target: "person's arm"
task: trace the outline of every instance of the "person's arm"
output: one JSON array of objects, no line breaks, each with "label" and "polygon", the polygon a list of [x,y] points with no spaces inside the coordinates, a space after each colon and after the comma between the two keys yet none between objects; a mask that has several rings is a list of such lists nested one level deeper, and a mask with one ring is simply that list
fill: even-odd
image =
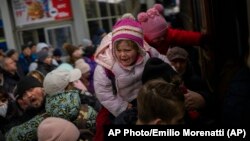
[{"label": "person's arm", "polygon": [[186,30],[182,30],[178,29],[168,28],[166,36],[167,41],[168,41],[171,46],[200,46],[204,37],[206,37],[200,32],[190,31]]},{"label": "person's arm", "polygon": [[38,115],[34,117],[28,121],[22,124],[11,128],[5,135],[7,141],[15,141],[32,140],[37,140],[37,130],[36,130],[43,119],[44,120],[46,118],[45,114],[43,115]]},{"label": "person's arm", "polygon": [[121,113],[126,110],[128,106],[128,102],[124,101],[120,96],[118,91],[117,94],[115,94],[113,93],[111,81],[107,76],[103,67],[99,65],[97,65],[94,74],[94,86],[96,95],[101,104],[107,109],[115,116],[117,116]]}]

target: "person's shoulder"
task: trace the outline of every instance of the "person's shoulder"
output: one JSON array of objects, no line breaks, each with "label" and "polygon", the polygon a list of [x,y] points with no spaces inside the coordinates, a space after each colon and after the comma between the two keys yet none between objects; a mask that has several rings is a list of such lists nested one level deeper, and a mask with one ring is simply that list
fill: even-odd
[{"label": "person's shoulder", "polygon": [[35,54],[31,54],[31,57],[34,61],[37,57],[37,55]]},{"label": "person's shoulder", "polygon": [[24,54],[22,53],[20,53],[18,59],[21,60],[25,59]]}]

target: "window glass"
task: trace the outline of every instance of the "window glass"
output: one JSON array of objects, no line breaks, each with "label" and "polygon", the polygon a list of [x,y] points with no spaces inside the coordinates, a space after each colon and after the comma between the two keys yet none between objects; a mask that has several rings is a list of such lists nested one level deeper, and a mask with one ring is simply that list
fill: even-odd
[{"label": "window glass", "polygon": [[102,20],[103,27],[107,32],[110,31],[111,31],[109,24],[110,23],[108,19],[106,20]]},{"label": "window glass", "polygon": [[87,18],[94,18],[98,17],[97,10],[96,0],[83,0],[85,1],[85,5],[87,16]]},{"label": "window glass", "polygon": [[108,14],[107,7],[107,3],[105,2],[99,2],[100,11],[101,17],[105,17],[110,16]]},{"label": "window glass", "polygon": [[68,43],[72,44],[73,42],[72,34],[70,33],[72,33],[72,29],[70,25],[67,26],[55,27],[47,29],[46,30],[48,38],[49,44],[53,46],[52,47],[56,48],[60,48],[63,52],[63,56],[64,55],[66,54],[62,48],[64,44],[64,43]]},{"label": "window glass", "polygon": [[[112,29],[112,27],[115,23],[117,19],[118,18],[125,13],[129,12],[133,12],[131,11],[127,11],[129,10],[125,8],[128,7],[131,9],[136,9],[132,7],[139,6],[134,4],[133,3],[134,0],[84,0],[86,9],[87,16],[88,30],[89,28],[90,37],[92,38],[98,29],[102,28],[103,29],[107,32],[110,32]],[[139,4],[139,2],[136,3]]]},{"label": "window glass", "polygon": [[91,40],[95,34],[100,27],[100,25],[99,25],[97,20],[93,21],[89,21],[88,23],[88,26],[90,34]]}]

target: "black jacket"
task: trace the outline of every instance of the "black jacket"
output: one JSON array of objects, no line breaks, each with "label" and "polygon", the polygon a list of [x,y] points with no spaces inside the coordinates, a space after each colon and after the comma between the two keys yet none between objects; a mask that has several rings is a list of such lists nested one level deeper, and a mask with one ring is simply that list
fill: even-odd
[{"label": "black jacket", "polygon": [[229,86],[228,92],[225,96],[224,102],[222,108],[222,121],[224,125],[243,126],[249,126],[250,124],[250,69],[247,67],[243,67],[243,68],[239,70],[233,78]]}]

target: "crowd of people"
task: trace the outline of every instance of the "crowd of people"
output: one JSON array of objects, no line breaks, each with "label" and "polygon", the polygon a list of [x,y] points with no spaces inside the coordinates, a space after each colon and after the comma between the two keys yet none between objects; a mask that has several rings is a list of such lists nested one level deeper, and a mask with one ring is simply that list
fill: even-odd
[{"label": "crowd of people", "polygon": [[[32,141],[36,140],[43,141],[49,140],[72,141],[89,140],[100,141],[104,140],[104,125],[171,125],[206,126],[219,124],[213,114],[215,106],[215,94],[209,90],[207,83],[194,69],[188,52],[182,46],[203,46],[207,42],[205,33],[177,29],[173,29],[163,16],[163,6],[157,3],[151,8],[138,14],[137,19],[132,14],[127,13],[117,20],[110,33],[105,33],[101,39],[96,39],[96,47],[89,39],[83,39],[83,44],[77,45],[65,43],[62,48],[54,48],[45,43],[34,44],[30,43],[21,47],[22,50],[20,54],[13,49],[1,54],[0,66],[1,70],[0,103],[0,136],[3,140],[12,141]],[[243,70],[238,74],[228,89],[229,93],[223,106],[222,119],[226,125],[235,125],[250,124],[247,108],[248,99],[238,98],[238,100],[246,100],[242,104],[245,108],[241,110],[241,104],[236,107],[230,104],[239,104],[235,97],[238,89],[244,97],[249,93],[249,67],[245,65]],[[243,122],[236,122],[230,116],[234,107],[238,114],[234,116],[237,120],[243,119]],[[62,59],[62,49],[69,55],[66,61]],[[243,74],[248,77],[242,78]],[[101,29],[100,33],[105,32]]]}]

